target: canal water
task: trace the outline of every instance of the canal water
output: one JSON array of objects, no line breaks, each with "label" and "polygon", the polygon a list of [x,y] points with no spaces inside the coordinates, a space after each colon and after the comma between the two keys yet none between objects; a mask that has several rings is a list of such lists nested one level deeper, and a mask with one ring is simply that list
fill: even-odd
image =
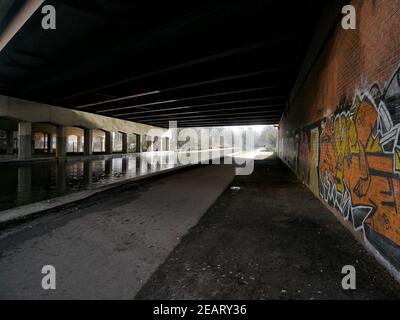
[{"label": "canal water", "polygon": [[64,162],[58,163],[53,162],[49,163],[39,163],[27,165],[4,165],[0,166],[0,211],[9,209],[36,202],[80,191],[93,189],[110,184],[128,179],[153,173],[176,167],[181,165],[175,163],[170,165],[168,162],[168,156],[133,156],[125,158],[118,158],[103,160],[95,160]]}]

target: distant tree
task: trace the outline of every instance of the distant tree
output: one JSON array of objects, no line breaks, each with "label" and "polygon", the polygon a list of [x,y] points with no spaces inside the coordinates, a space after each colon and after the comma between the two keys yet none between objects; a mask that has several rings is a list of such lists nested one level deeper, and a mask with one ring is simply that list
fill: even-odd
[{"label": "distant tree", "polygon": [[278,132],[276,128],[271,128],[267,131],[266,136],[266,146],[265,146],[268,151],[272,151],[275,152],[276,150],[277,142],[277,138]]}]

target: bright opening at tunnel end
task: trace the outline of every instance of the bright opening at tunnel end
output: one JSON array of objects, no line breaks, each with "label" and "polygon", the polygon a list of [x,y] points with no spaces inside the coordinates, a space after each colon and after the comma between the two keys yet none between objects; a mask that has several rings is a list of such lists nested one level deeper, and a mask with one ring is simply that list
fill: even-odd
[{"label": "bright opening at tunnel end", "polygon": [[277,136],[277,130],[274,126],[266,125],[238,126],[204,127],[179,128],[179,124],[175,121],[170,121],[168,130],[163,133],[158,129],[151,129],[148,133],[149,137],[160,135],[162,138],[167,137],[170,143],[168,156],[156,158],[162,163],[165,161],[170,164],[186,165],[193,164],[211,164],[215,165],[226,164],[232,164],[236,166],[235,171],[236,175],[247,175],[252,174],[254,167],[254,161],[265,159],[272,155],[276,152]]}]

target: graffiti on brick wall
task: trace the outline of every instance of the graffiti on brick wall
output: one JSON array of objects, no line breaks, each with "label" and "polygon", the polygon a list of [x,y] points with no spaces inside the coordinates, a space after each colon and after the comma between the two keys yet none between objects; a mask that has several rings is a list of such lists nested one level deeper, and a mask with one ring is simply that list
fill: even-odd
[{"label": "graffiti on brick wall", "polygon": [[294,136],[296,141],[293,147],[297,152],[290,159],[299,177],[310,186],[311,190],[331,206],[335,207],[345,219],[351,222],[355,230],[363,232],[366,240],[385,258],[400,271],[400,67],[385,85],[373,84],[369,90],[359,90],[352,101],[342,99],[335,113],[312,126],[296,132]]},{"label": "graffiti on brick wall", "polygon": [[317,127],[312,129],[311,128],[310,143],[309,173],[308,182],[311,190],[314,194],[318,194],[319,192],[319,176],[318,172],[319,152],[319,128]]},{"label": "graffiti on brick wall", "polygon": [[351,221],[355,230],[362,230],[367,240],[377,248],[381,253],[398,267],[400,263],[400,143],[399,139],[400,133],[399,111],[400,105],[400,68],[382,90],[378,84],[374,84],[369,91],[357,93],[351,104],[346,103],[347,107],[321,122],[319,172],[320,196],[327,202],[339,210],[345,219]]}]

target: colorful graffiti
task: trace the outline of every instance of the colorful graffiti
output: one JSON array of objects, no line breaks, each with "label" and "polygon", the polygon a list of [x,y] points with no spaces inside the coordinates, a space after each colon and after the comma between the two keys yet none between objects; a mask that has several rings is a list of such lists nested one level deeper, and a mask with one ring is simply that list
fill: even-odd
[{"label": "colorful graffiti", "polygon": [[309,180],[308,182],[311,190],[314,194],[318,194],[319,192],[318,170],[319,154],[319,127],[311,129],[311,134],[310,138],[311,142],[310,144],[311,148],[310,155],[310,171]]},{"label": "colorful graffiti", "polygon": [[295,140],[293,149],[298,151],[296,157],[292,156],[288,162],[296,171],[299,177],[309,185],[311,190],[327,203],[337,209],[353,225],[354,229],[364,233],[365,239],[389,262],[400,272],[400,67],[383,89],[376,83],[369,90],[357,92],[352,102],[342,99],[336,112],[315,125],[305,128],[294,134]]}]

